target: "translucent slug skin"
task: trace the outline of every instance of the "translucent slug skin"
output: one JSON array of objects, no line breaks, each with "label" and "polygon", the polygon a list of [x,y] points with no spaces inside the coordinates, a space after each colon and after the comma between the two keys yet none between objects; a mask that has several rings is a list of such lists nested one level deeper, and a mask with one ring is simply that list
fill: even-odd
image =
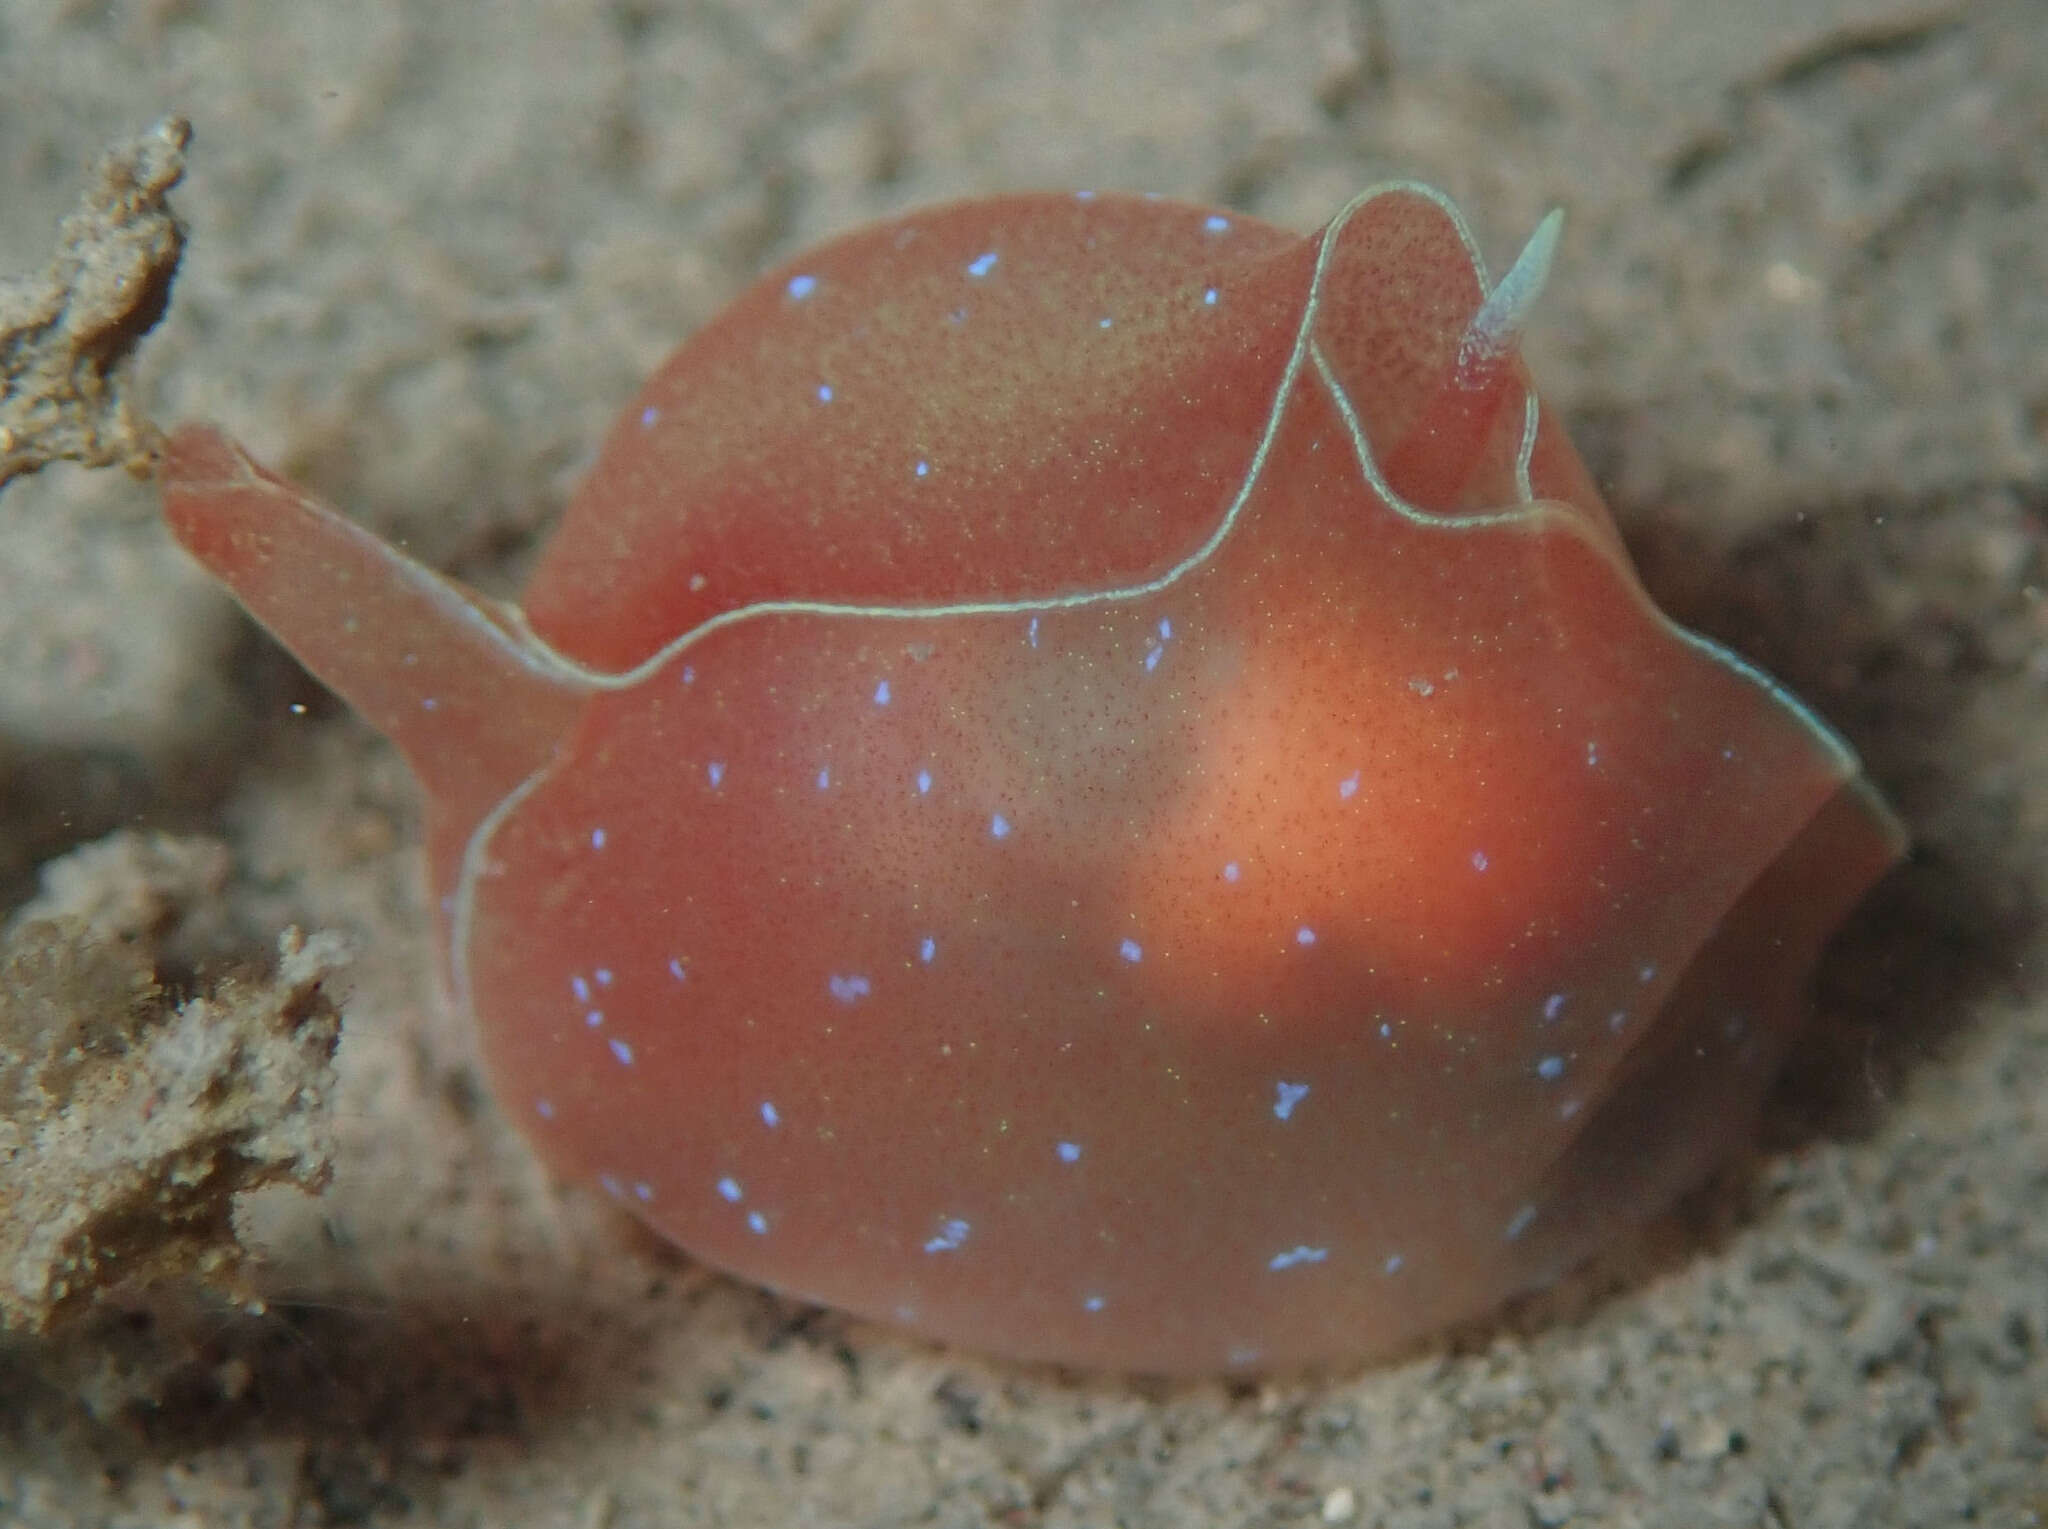
[{"label": "translucent slug skin", "polygon": [[173,437],[162,485],[173,531],[292,650],[405,751],[425,787],[448,992],[474,1015],[500,1100],[546,1157],[708,1262],[781,1290],[995,1354],[1164,1373],[1281,1368],[1379,1355],[1551,1279],[1739,1149],[1806,1003],[1820,945],[1904,843],[1846,745],[1772,680],[1651,606],[1586,471],[1527,379],[1519,349],[1559,236],[1550,218],[1498,284],[1441,196],[1406,183],[1369,190],[1312,238],[1202,207],[1127,196],[1022,195],[949,205],[845,236],[766,276],[677,352],[626,410],[516,609],[493,605],[405,559],[198,425]]}]

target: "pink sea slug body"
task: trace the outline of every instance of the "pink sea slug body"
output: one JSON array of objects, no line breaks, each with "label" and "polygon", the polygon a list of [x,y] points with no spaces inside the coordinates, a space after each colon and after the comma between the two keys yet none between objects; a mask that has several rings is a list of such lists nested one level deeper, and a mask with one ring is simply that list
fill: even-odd
[{"label": "pink sea slug body", "polygon": [[1399,184],[1367,192],[1313,238],[1206,208],[1128,196],[1015,195],[942,207],[841,237],[755,284],[662,368],[623,415],[516,610],[445,581],[311,500],[204,426],[174,436],[161,480],[171,527],[265,624],[407,754],[428,793],[429,858],[449,990],[475,1017],[497,1095],[555,1169],[607,1193],[695,1255],[760,1283],[988,1352],[1154,1372],[1279,1367],[1379,1354],[1557,1276],[1617,1228],[1651,1215],[1742,1142],[1803,1007],[1819,945],[1902,845],[1847,747],[1772,681],[1651,606],[1586,471],[1528,383],[1517,343],[1557,237],[1553,217],[1498,284],[1441,196]]}]

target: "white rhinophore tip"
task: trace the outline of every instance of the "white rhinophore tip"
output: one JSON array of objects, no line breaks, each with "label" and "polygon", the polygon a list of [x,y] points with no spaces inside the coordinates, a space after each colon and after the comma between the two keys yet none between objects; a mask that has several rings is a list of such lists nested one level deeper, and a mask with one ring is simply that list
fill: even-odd
[{"label": "white rhinophore tip", "polygon": [[1495,359],[1514,347],[1547,280],[1563,224],[1563,209],[1554,209],[1543,218],[1519,255],[1477,310],[1461,342],[1458,364],[1461,373]]}]

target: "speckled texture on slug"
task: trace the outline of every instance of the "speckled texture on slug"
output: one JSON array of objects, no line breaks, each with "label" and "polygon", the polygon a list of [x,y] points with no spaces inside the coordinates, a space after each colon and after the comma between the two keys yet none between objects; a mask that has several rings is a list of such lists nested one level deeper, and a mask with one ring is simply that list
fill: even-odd
[{"label": "speckled texture on slug", "polygon": [[1555,1276],[1615,1226],[1651,1213],[1739,1142],[1793,1028],[1818,944],[1899,846],[1847,749],[1771,682],[1652,609],[1572,448],[1535,405],[1513,346],[1453,213],[1434,196],[1399,186],[1367,196],[1310,240],[1205,209],[1130,197],[1017,197],[962,204],[851,235],[765,278],[668,364],[629,408],[536,575],[524,617],[483,608],[289,490],[205,430],[180,435],[165,480],[172,525],[310,663],[404,748],[426,783],[452,990],[476,1012],[500,1095],[549,1159],[716,1264],[789,1291],[996,1352],[1169,1372],[1287,1365],[1381,1351]]}]

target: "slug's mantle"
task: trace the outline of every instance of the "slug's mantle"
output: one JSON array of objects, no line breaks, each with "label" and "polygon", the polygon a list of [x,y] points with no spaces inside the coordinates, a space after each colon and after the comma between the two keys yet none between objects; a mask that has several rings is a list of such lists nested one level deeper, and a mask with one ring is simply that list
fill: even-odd
[{"label": "slug's mantle", "polygon": [[1498,284],[1441,195],[1404,183],[1369,190],[1311,239],[1211,209],[1131,196],[1009,196],[942,207],[842,237],[760,281],[670,359],[624,414],[515,610],[429,572],[263,469],[206,426],[175,434],[161,480],[173,531],[297,655],[403,749],[423,782],[449,989],[475,1017],[498,1098],[560,1173],[591,1183],[706,1261],[790,1293],[1001,1354],[1168,1373],[1285,1366],[1378,1354],[1557,1276],[1616,1228],[1648,1217],[1740,1144],[1804,1006],[1819,945],[1903,843],[1847,746],[1771,679],[1653,608],[1583,467],[1526,378],[1518,342],[1558,237],[1554,214]]}]

